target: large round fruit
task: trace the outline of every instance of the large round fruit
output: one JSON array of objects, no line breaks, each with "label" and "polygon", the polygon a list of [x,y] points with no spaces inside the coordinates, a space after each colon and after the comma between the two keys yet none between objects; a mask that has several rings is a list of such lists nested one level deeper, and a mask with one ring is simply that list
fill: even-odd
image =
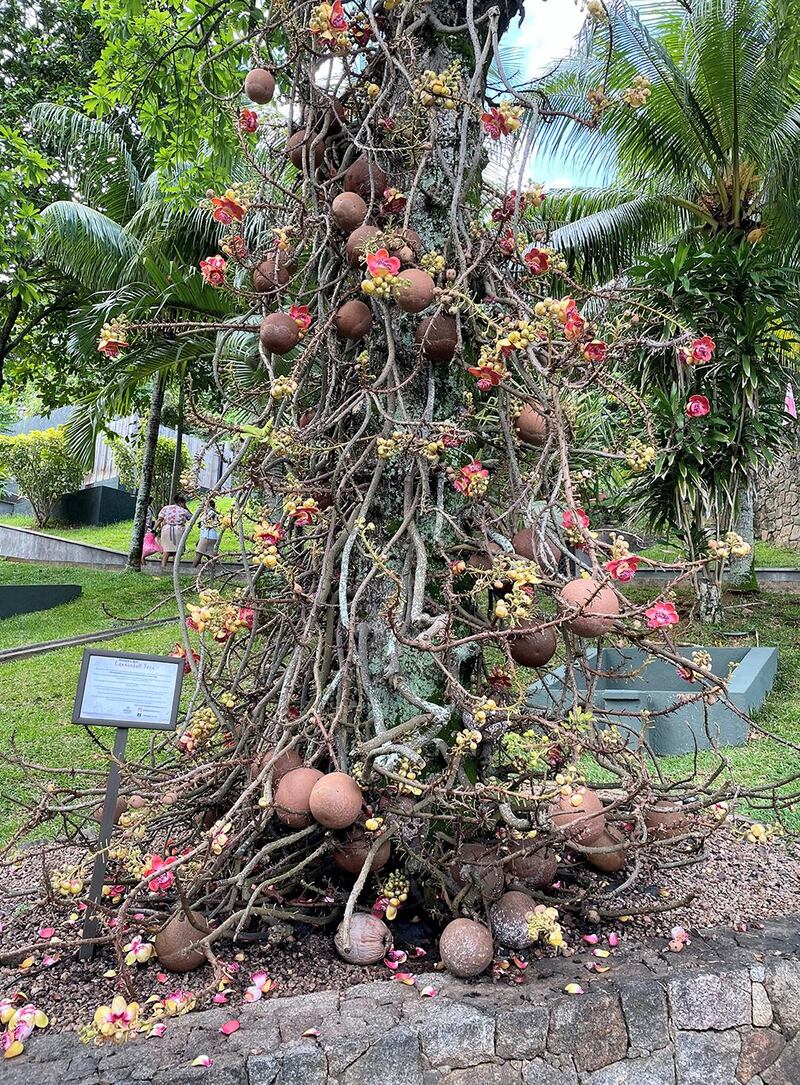
[{"label": "large round fruit", "polygon": [[[272,785],[275,789],[282,778],[290,771],[303,766],[302,758],[295,748],[291,748],[278,756],[271,766]],[[274,749],[269,748],[255,757],[252,761],[250,771],[251,779],[257,779],[263,769],[271,760],[274,755]]]},{"label": "large round fruit", "polygon": [[262,293],[276,290],[287,284],[290,276],[288,264],[283,254],[270,253],[265,259],[258,264],[253,273],[253,287],[255,291]]},{"label": "large round fruit", "polygon": [[345,947],[343,925],[341,923],[334,937],[334,944],[339,955],[349,963],[359,965],[373,964],[385,958],[393,944],[392,934],[388,926],[378,917],[368,913],[356,913],[351,916],[349,932],[349,946]]},{"label": "large round fruit", "polygon": [[280,821],[294,829],[304,828],[312,824],[313,818],[310,812],[310,798],[313,788],[324,775],[320,770],[303,766],[288,772],[281,780],[275,792],[274,804],[276,814]]},{"label": "large round fruit", "polygon": [[211,927],[199,912],[191,911],[172,916],[154,938],[154,945],[157,957],[164,969],[172,972],[185,973],[196,969],[206,962],[206,956],[201,950],[189,948],[210,933]]},{"label": "large round fruit", "polygon": [[544,572],[552,573],[557,570],[561,556],[560,550],[552,536],[545,532],[543,537],[538,527],[526,527],[515,533],[510,540],[515,552],[528,560],[535,561]]},{"label": "large round fruit", "polygon": [[515,420],[515,429],[520,440],[530,445],[540,447],[545,443],[548,431],[547,417],[542,412],[541,404],[528,403],[523,405],[522,410]]},{"label": "large round fruit", "polygon": [[325,774],[314,786],[309,797],[309,809],[315,820],[328,829],[342,829],[351,826],[359,816],[363,803],[363,795],[355,780],[347,774],[340,772]]},{"label": "large round fruit", "polygon": [[549,804],[548,811],[554,827],[563,830],[566,837],[582,844],[591,844],[601,836],[606,828],[603,804],[593,790],[582,786],[575,788],[568,794],[560,794]]},{"label": "large round fruit", "polygon": [[299,330],[295,321],[285,313],[274,313],[269,315],[262,321],[259,334],[261,343],[265,351],[280,355],[288,353],[297,343],[299,339]]},{"label": "large round fruit", "polygon": [[244,93],[253,103],[264,105],[271,101],[275,93],[276,83],[273,75],[268,69],[256,68],[247,73],[244,84]]},{"label": "large round fruit", "polygon": [[354,161],[346,171],[344,175],[343,187],[346,192],[355,192],[369,202],[374,193],[375,199],[380,199],[387,185],[388,179],[387,175],[375,161],[368,160],[364,155]]},{"label": "large round fruit", "polygon": [[454,318],[443,313],[438,314],[424,318],[417,327],[415,335],[415,341],[422,346],[423,351],[427,357],[434,361],[447,362],[453,359],[457,343],[457,325]]},{"label": "large round fruit", "polygon": [[516,950],[523,950],[533,943],[529,930],[528,916],[532,914],[536,905],[533,899],[526,894],[518,891],[511,891],[504,894],[491,908],[490,917],[493,935],[501,945]]},{"label": "large round fruit", "polygon": [[344,338],[355,341],[363,339],[371,330],[373,322],[372,312],[368,305],[359,300],[352,300],[345,303],[337,311],[334,320],[337,330]]},{"label": "large round fruit", "polygon": [[318,168],[322,165],[325,149],[325,142],[316,132],[301,129],[290,136],[286,146],[287,153],[292,163],[299,169],[305,169],[307,163],[311,163],[313,168]]},{"label": "large round fruit", "polygon": [[331,216],[336,224],[340,229],[349,233],[364,223],[367,212],[367,205],[361,196],[352,192],[344,192],[335,197],[331,205]]},{"label": "large round fruit", "polygon": [[483,925],[470,919],[460,918],[452,921],[445,927],[440,936],[439,949],[441,959],[448,971],[455,976],[464,978],[476,976],[485,970],[492,961],[494,953],[493,941],[490,931]]},{"label": "large round fruit", "polygon": [[381,232],[377,227],[367,224],[363,224],[351,232],[346,243],[346,256],[352,266],[358,267],[364,256],[365,245],[370,242],[374,242],[379,237]]},{"label": "large round fruit", "polygon": [[602,848],[607,850],[593,854],[584,853],[584,858],[597,869],[605,873],[616,873],[624,868],[626,860],[625,838],[623,833],[613,825],[609,825],[591,844],[591,848]]},{"label": "large round fruit", "polygon": [[558,860],[555,852],[546,848],[540,848],[527,854],[518,855],[511,859],[508,865],[508,870],[513,877],[522,882],[532,889],[538,889],[550,887],[556,878],[558,867]]},{"label": "large round fruit", "polygon": [[553,627],[549,627],[509,638],[509,651],[514,662],[525,667],[534,668],[544,667],[553,657],[557,648],[557,637]]},{"label": "large round fruit", "polygon": [[435,285],[431,276],[423,270],[418,268],[410,268],[402,271],[399,283],[395,289],[394,294],[397,305],[405,312],[416,313],[422,311],[432,303],[434,297]]},{"label": "large round fruit", "polygon": [[488,901],[496,900],[502,895],[504,884],[504,874],[499,859],[497,847],[475,842],[462,845],[456,853],[450,867],[450,873],[455,883],[461,887],[470,884],[479,886],[482,897]]},{"label": "large round fruit", "polygon": [[602,585],[592,578],[580,578],[569,582],[562,588],[559,596],[563,609],[576,609],[580,612],[566,621],[567,628],[577,636],[589,638],[598,637],[613,630],[614,619],[619,613],[620,608],[618,599],[612,587]]},{"label": "large round fruit", "polygon": [[[356,876],[360,873],[369,852],[374,843],[374,836],[357,826],[350,829],[341,841],[335,847],[333,853],[334,862],[339,869]],[[391,852],[391,839],[386,839],[378,848],[373,858],[370,868],[372,872],[378,871],[388,862]]]}]

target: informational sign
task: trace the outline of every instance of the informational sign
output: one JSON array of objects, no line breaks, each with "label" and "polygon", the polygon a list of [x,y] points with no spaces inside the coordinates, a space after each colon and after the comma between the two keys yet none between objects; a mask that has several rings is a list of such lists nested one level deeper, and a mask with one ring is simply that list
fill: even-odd
[{"label": "informational sign", "polygon": [[108,850],[113,834],[116,809],[129,729],[172,730],[176,727],[184,668],[184,659],[88,649],[84,651],[71,721],[87,726],[109,726],[117,728],[106,787],[100,830],[94,853],[94,862],[83,928],[84,941],[79,950],[80,960],[92,957],[97,940],[102,938],[98,915],[101,905]]},{"label": "informational sign", "polygon": [[182,658],[152,656],[88,649],[84,653],[72,719],[75,724],[161,729],[173,729],[176,724],[184,666]]}]

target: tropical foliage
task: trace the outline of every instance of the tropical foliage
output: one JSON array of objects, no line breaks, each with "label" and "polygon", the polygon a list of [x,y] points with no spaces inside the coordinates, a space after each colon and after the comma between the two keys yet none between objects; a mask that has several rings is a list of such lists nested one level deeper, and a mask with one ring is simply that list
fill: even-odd
[{"label": "tropical foliage", "polygon": [[[157,441],[150,495],[152,508],[156,511],[168,502],[169,497],[177,443],[174,438],[160,436]],[[142,441],[133,444],[119,439],[113,446],[115,462],[119,470],[120,484],[131,492],[135,492],[139,484],[144,450]],[[192,462],[186,447],[182,445],[180,457],[180,472],[188,470]]]},{"label": "tropical foliage", "polygon": [[36,525],[41,527],[46,526],[52,514],[53,508],[60,497],[80,487],[83,479],[83,467],[77,458],[70,452],[63,427],[9,436],[0,434],[0,476],[14,479],[23,495],[28,499],[32,506]]}]

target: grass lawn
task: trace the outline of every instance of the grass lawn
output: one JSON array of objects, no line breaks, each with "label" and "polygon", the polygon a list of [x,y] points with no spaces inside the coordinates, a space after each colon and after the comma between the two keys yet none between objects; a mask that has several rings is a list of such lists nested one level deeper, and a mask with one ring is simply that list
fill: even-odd
[{"label": "grass lawn", "polygon": [[[778,547],[764,541],[755,541],[755,562],[756,568],[800,568],[800,549],[790,549]],[[656,545],[642,552],[646,556],[658,560],[673,562],[681,560],[682,554],[678,547],[670,544]]]},{"label": "grass lawn", "polygon": [[[113,628],[116,623],[103,609],[103,605],[120,618],[164,617],[176,614],[171,575],[163,578],[120,570],[103,571],[76,567],[42,566],[0,559],[0,584],[81,584],[83,591],[78,599],[55,608],[0,620],[0,648],[7,648],[59,639]],[[162,605],[149,614],[158,604]]]},{"label": "grass lawn", "polygon": [[[44,529],[45,533],[78,542],[83,542],[127,553],[129,549],[133,524],[133,520],[127,520],[102,526],[86,525],[77,526],[55,523],[51,523]],[[22,516],[0,517],[0,524],[21,528],[34,529],[32,517]],[[234,533],[227,531],[223,533],[220,549],[226,552],[238,550],[238,539]],[[190,560],[194,551],[194,543],[199,536],[199,527],[195,526],[186,549],[186,555]],[[231,498],[216,498],[218,512],[223,513],[228,511],[231,505]],[[198,501],[190,501],[189,507],[193,512],[197,507]]]}]

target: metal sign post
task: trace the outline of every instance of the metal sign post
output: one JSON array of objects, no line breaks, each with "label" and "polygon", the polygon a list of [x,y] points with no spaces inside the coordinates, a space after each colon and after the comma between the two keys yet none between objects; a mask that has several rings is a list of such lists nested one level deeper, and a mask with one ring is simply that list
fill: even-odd
[{"label": "metal sign post", "polygon": [[[97,938],[100,927],[98,909],[101,902],[109,848],[114,830],[122,767],[124,763],[129,729],[174,730],[177,720],[184,667],[183,658],[146,655],[87,649],[83,657],[71,722],[87,726],[113,726],[116,731],[91,879],[83,928],[83,939]],[[95,945],[85,941],[79,948],[79,959],[86,960],[93,956]]]}]

